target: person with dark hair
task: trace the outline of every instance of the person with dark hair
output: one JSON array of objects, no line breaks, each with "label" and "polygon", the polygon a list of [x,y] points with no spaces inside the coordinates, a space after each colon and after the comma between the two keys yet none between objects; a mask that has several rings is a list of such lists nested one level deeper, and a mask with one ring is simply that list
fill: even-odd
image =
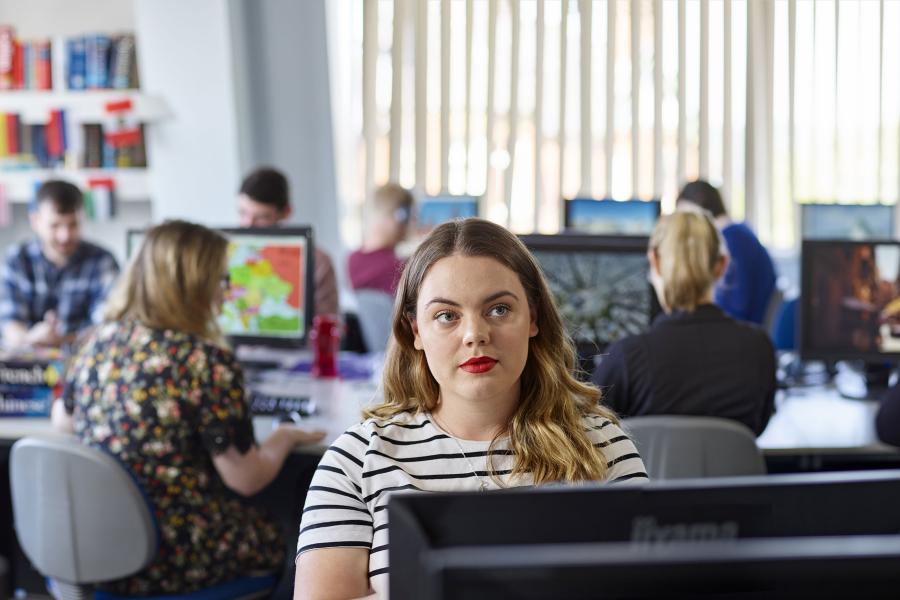
[{"label": "person with dark hair", "polygon": [[393,296],[397,288],[404,261],[397,257],[395,250],[397,245],[406,238],[412,215],[414,200],[410,191],[395,183],[387,183],[376,190],[373,199],[369,229],[362,248],[352,253],[348,260],[348,271],[351,284],[355,290],[366,289],[382,291]]},{"label": "person with dark hair", "polygon": [[728,260],[723,251],[720,235],[707,212],[685,207],[673,214],[661,217],[654,229],[649,244],[650,279],[665,314],[659,316],[647,332],[627,337],[613,344],[594,371],[592,382],[602,389],[604,403],[623,417],[660,414],[706,416],[732,419],[745,425],[758,435],[764,430],[774,410],[775,380],[775,351],[766,334],[754,325],[737,321],[712,304],[714,284],[725,271]]},{"label": "person with dark hair", "polygon": [[715,303],[729,315],[737,319],[763,325],[775,287],[776,277],[774,265],[770,256],[751,229],[744,223],[734,223],[728,218],[720,192],[707,181],[698,180],[686,184],[679,194],[678,203],[687,202],[700,207],[710,212],[725,241],[730,257],[728,269],[715,291]]},{"label": "person with dark hair", "polygon": [[[259,167],[246,176],[240,187],[238,202],[239,225],[244,228],[259,227],[276,227],[288,219],[292,213],[288,180],[282,172],[270,167]],[[332,261],[328,254],[317,247],[315,251],[314,264],[314,305],[316,315],[335,314],[339,312],[338,290]]]},{"label": "person with dark hair", "polygon": [[66,181],[50,180],[40,186],[30,211],[30,225],[36,236],[33,240],[14,245],[9,249],[3,266],[0,311],[3,344],[8,347],[33,346],[59,347],[74,340],[84,330],[100,322],[103,302],[119,271],[118,263],[109,251],[81,239],[83,196],[78,187]]}]

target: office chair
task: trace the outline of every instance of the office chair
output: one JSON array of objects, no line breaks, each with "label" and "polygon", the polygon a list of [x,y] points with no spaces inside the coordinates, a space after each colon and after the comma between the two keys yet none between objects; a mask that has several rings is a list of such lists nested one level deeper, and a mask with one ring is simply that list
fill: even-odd
[{"label": "office chair", "polygon": [[384,291],[368,289],[359,289],[354,292],[356,296],[358,317],[365,344],[368,352],[385,352],[391,333],[394,297]]},{"label": "office chair", "polygon": [[623,429],[631,436],[641,455],[651,479],[670,479],[751,475],[766,474],[766,467],[752,431],[744,425],[728,419],[709,417],[674,415],[629,417],[622,422]]},{"label": "office chair", "polygon": [[[125,597],[92,589],[94,584],[126,577],[148,565],[157,553],[158,529],[144,494],[130,474],[114,457],[98,449],[84,445],[74,436],[59,434],[51,437],[26,437],[14,443],[10,456],[10,481],[15,530],[24,553],[39,572],[49,579],[51,593],[59,600],[87,598],[117,600]],[[260,597],[268,594],[274,586],[274,576],[266,576],[241,578],[189,594],[160,596],[155,598],[178,598],[211,600]]]}]

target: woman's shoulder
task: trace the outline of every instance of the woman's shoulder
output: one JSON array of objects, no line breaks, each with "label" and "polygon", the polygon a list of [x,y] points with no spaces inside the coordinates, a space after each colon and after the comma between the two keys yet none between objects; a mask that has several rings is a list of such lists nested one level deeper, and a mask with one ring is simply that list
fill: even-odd
[{"label": "woman's shoulder", "polygon": [[423,432],[427,432],[431,421],[427,414],[420,412],[401,412],[389,417],[370,417],[348,428],[343,435],[358,436],[370,442],[375,438],[404,442],[420,438]]},{"label": "woman's shoulder", "polygon": [[608,480],[613,482],[647,480],[646,468],[631,438],[617,423],[607,416],[600,414],[586,414],[583,420],[589,438],[594,447],[599,448],[602,452],[609,468],[607,475]]}]

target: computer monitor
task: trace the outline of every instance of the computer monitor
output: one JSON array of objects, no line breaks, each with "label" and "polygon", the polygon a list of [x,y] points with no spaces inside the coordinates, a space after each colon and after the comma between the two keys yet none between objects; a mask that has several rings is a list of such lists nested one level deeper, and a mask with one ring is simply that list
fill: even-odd
[{"label": "computer monitor", "polygon": [[[301,347],[305,345],[313,318],[314,248],[312,229],[305,226],[270,228],[231,228],[217,229],[229,240],[228,265],[231,286],[223,306],[219,321],[222,330],[234,344],[258,345],[274,347]],[[137,252],[145,234],[145,230],[129,230],[127,240],[127,249],[130,256]]]},{"label": "computer monitor", "polygon": [[605,235],[628,235],[649,236],[659,217],[661,204],[659,200],[633,200],[619,201],[611,199],[574,198],[565,200],[564,228],[568,231]]},{"label": "computer monitor", "polygon": [[[450,552],[465,553],[490,547],[497,560],[516,552],[522,557],[549,547],[572,554],[591,545],[617,543],[627,550],[618,552],[618,561],[652,557],[671,544],[722,542],[736,545],[744,539],[788,538],[826,536],[894,536],[900,533],[900,511],[893,510],[900,498],[900,470],[661,481],[638,487],[594,485],[513,489],[492,493],[396,493],[388,500],[389,528],[390,597],[395,600],[459,597],[434,595],[453,578],[440,568]],[[548,565],[530,564],[529,569],[515,573],[520,582],[550,577],[557,588],[556,597],[568,597],[565,578],[555,577]],[[503,578],[497,570],[492,575],[497,581]]]},{"label": "computer monitor", "polygon": [[799,352],[804,358],[830,360],[894,361],[900,356],[900,242],[884,241],[804,240],[802,246]]},{"label": "computer monitor", "polygon": [[838,204],[801,204],[801,227],[803,239],[881,240],[894,238],[894,206],[881,204],[856,205]]},{"label": "computer monitor", "polygon": [[417,596],[392,593],[390,598],[432,600],[545,600],[648,599],[688,598],[760,600],[808,598],[840,600],[847,598],[895,598],[900,581],[900,535],[884,536],[813,537],[745,540],[738,542],[677,543],[639,552],[627,544],[534,545],[506,547],[485,546],[447,549],[435,552],[426,567],[430,585]]},{"label": "computer monitor", "polygon": [[644,332],[660,309],[654,290],[648,281],[649,264],[646,255],[648,241],[647,237],[625,236],[599,236],[573,233],[554,235],[523,235],[519,237],[532,252],[540,264],[570,334],[575,342],[580,358],[592,357],[604,351],[612,343],[629,335]]},{"label": "computer monitor", "polygon": [[478,197],[461,195],[463,196],[442,195],[427,197],[417,203],[414,225],[416,236],[423,237],[439,225],[452,220],[479,216],[479,206]]}]

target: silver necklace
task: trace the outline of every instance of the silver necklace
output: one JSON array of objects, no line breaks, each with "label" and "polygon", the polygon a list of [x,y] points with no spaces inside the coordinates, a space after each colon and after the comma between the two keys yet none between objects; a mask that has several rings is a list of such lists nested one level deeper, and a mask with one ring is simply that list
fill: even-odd
[{"label": "silver necklace", "polygon": [[430,418],[442,429],[448,433],[450,438],[455,442],[460,452],[465,459],[472,473],[479,482],[479,491],[483,492],[488,489],[487,483],[485,481],[478,473],[469,457],[464,450],[460,442],[450,429],[443,424],[439,422],[433,414],[429,413]]}]

